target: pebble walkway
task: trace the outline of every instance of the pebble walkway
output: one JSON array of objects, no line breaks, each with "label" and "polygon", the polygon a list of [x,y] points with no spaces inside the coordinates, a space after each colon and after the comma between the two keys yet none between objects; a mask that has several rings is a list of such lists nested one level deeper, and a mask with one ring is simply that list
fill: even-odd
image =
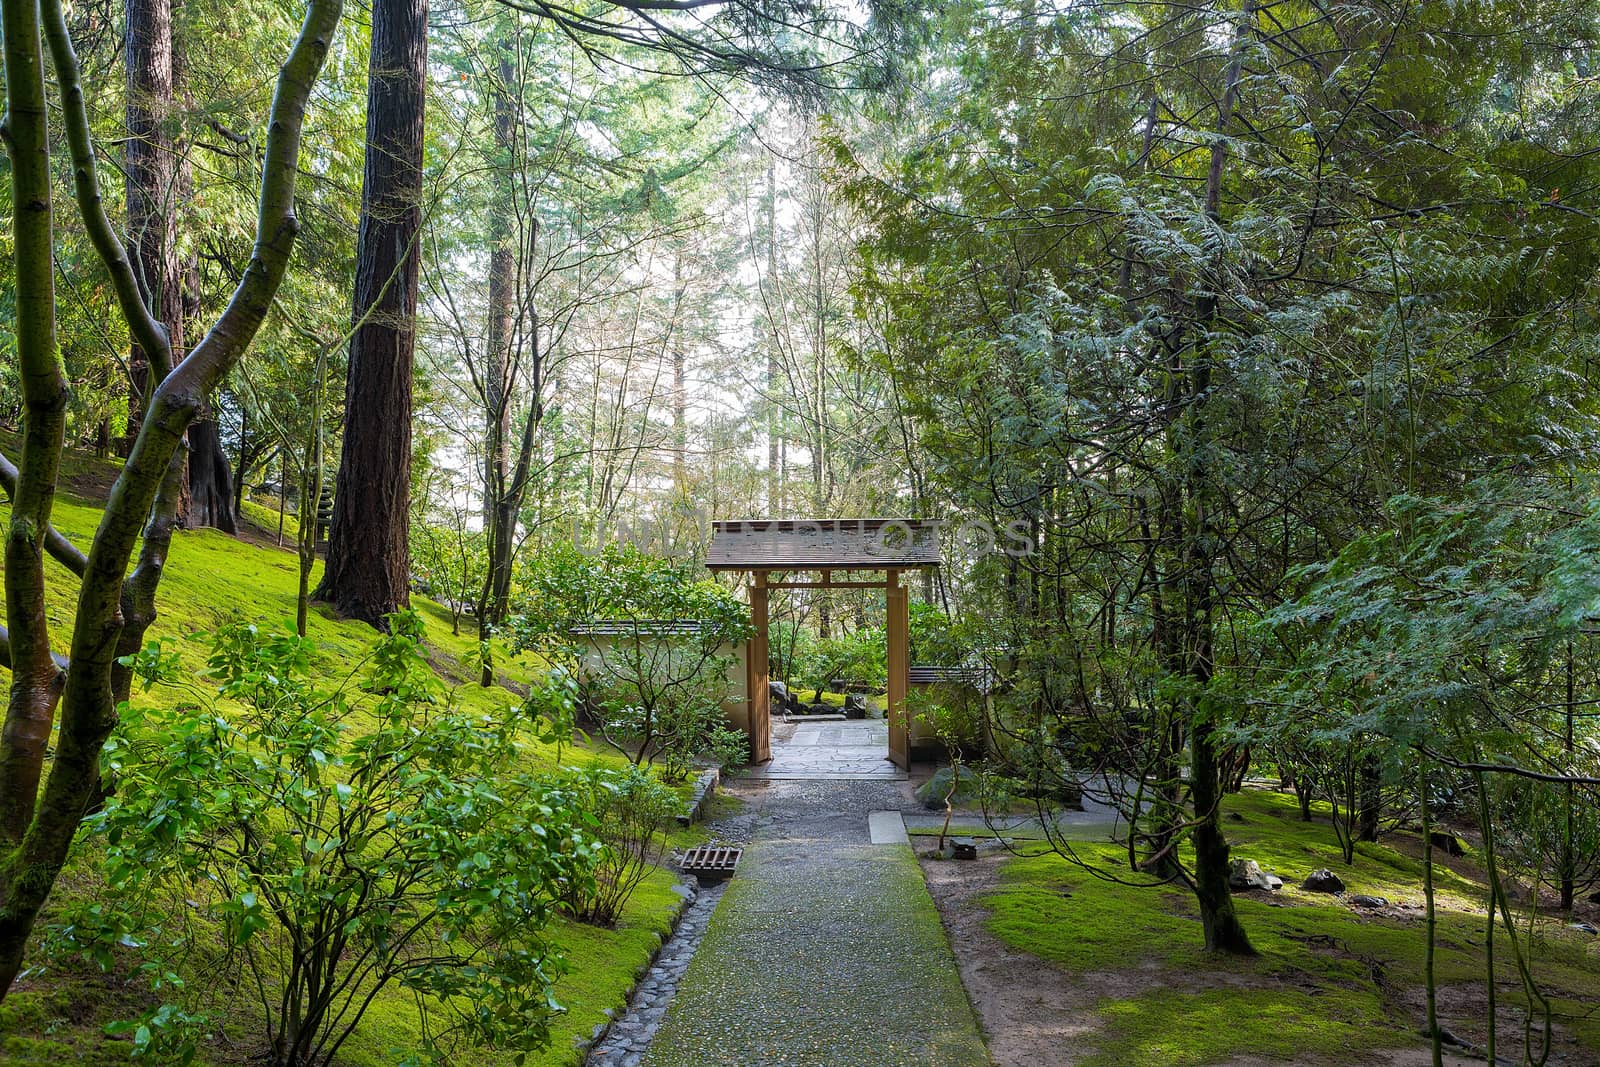
[{"label": "pebble walkway", "polygon": [[991,1063],[939,919],[910,846],[902,843],[872,844],[868,813],[905,809],[913,802],[903,782],[859,780],[742,781],[732,785],[756,819],[752,841],[640,1062],[646,1067],[987,1067]]}]

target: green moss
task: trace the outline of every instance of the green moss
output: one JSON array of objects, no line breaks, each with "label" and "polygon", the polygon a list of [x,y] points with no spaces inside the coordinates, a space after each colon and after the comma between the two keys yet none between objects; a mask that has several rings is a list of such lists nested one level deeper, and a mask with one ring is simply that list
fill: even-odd
[{"label": "green moss", "polygon": [[[1398,916],[1360,912],[1327,896],[1297,890],[1298,880],[1315,867],[1331,867],[1355,891],[1421,905],[1421,868],[1415,839],[1401,836],[1358,848],[1354,864],[1344,865],[1327,822],[1302,823],[1293,798],[1254,792],[1228,801],[1245,819],[1226,824],[1235,855],[1254,859],[1286,879],[1279,894],[1239,894],[1235,903],[1260,957],[1251,959],[1219,958],[1205,954],[1194,899],[1184,889],[1139,887],[1102,877],[1051,852],[1019,857],[1002,866],[1000,887],[985,898],[991,931],[1007,943],[1074,973],[1138,971],[1140,994],[1098,1005],[1105,1029],[1094,1064],[1212,1064],[1246,1053],[1334,1063],[1352,1062],[1357,1051],[1414,1044],[1416,1023],[1398,993],[1423,984],[1425,943],[1420,907]],[[1585,1049],[1600,1053],[1600,1023],[1589,1015],[1593,989],[1600,983],[1600,943],[1545,916],[1534,939],[1534,970],[1541,987],[1552,995],[1563,1024]],[[1483,983],[1483,887],[1471,855],[1440,870],[1436,967],[1441,985]],[[1111,844],[1074,845],[1078,858],[1118,878],[1127,878],[1125,854]],[[1520,1002],[1516,972],[1502,942],[1496,968],[1506,1004]],[[1470,1035],[1479,1019],[1451,1021]]]},{"label": "green moss", "polygon": [[[1052,854],[1018,858],[1004,865],[1004,888],[984,898],[991,911],[989,929],[1003,940],[1073,971],[1111,970],[1152,955],[1164,963],[1171,947],[1190,943],[1199,935],[1198,921],[1186,913],[1186,900],[1169,890],[1146,890],[1114,885]],[[1088,862],[1115,865],[1118,855],[1114,845],[1086,845],[1079,851]]]},{"label": "green moss", "polygon": [[[242,518],[262,534],[275,539],[279,528],[279,514],[276,502],[261,503],[247,498],[242,503]],[[284,546],[292,549],[298,536],[299,525],[297,515],[292,512],[286,512],[283,516],[283,530]]]},{"label": "green moss", "polygon": [[799,864],[778,846],[758,841],[748,850],[646,1056],[647,1067],[751,1067],[758,1064],[828,1067],[863,1062],[863,1041],[870,1041],[871,1061],[881,1067],[987,1067],[989,1061],[938,915],[909,847],[844,844]]},{"label": "green moss", "polygon": [[[158,599],[159,617],[149,636],[170,642],[188,670],[201,668],[210,647],[204,634],[225,622],[243,620],[267,627],[293,627],[299,563],[292,550],[293,516],[285,529],[291,548],[281,549],[207,530],[177,532]],[[657,870],[642,885],[615,929],[604,930],[561,921],[551,931],[552,943],[571,965],[556,986],[556,997],[567,1010],[554,1021],[551,1048],[525,1062],[556,1067],[578,1063],[573,1041],[587,1037],[607,1009],[621,1005],[635,977],[648,963],[679,904],[669,872]],[[138,962],[129,952],[123,974],[53,973],[13,993],[0,1010],[0,1064],[127,1063],[129,1043],[104,1036],[104,1023],[138,1014],[147,996],[145,980],[126,976]],[[429,660],[463,708],[501,715],[520,699],[504,687],[478,687],[472,661],[478,637],[468,621],[460,635],[451,634],[449,613],[433,600],[413,595],[413,605],[426,621]],[[394,1049],[414,1049],[420,1026],[418,1008],[408,992],[394,987],[380,994],[340,1056],[351,1067],[385,1067],[395,1061]],[[307,627],[321,657],[316,665],[328,685],[349,675],[369,649],[374,633],[363,624],[334,618],[326,608],[313,604]],[[239,1048],[249,1048],[263,1031],[250,998],[241,998],[218,1019],[235,1045],[230,1051],[202,1050],[201,1062],[237,1063]],[[52,561],[47,611],[57,648],[64,652],[75,604],[76,579]],[[54,524],[81,546],[87,546],[101,514],[97,505],[64,494],[55,506]],[[92,897],[98,890],[92,850],[83,850],[58,883],[55,904]],[[67,482],[83,492],[102,491],[114,475],[113,465],[69,454]],[[561,762],[622,762],[614,753],[567,744]],[[514,686],[528,683],[532,667],[515,661],[497,664],[497,673]],[[247,503],[246,519],[272,534],[276,533],[276,514]],[[554,766],[555,753],[550,746],[530,745],[527,757],[531,769]],[[216,961],[198,944],[187,962],[204,982],[215,981],[199,971]],[[511,1062],[511,1056],[474,1051],[470,1062],[491,1065]],[[677,837],[687,840],[705,832],[694,827]],[[0,521],[6,521],[8,508],[0,502]],[[9,682],[9,673],[0,668],[0,682]]]},{"label": "green moss", "polygon": [[1095,1040],[1096,1053],[1079,1062],[1085,1067],[1205,1067],[1244,1053],[1298,1062],[1314,1057],[1338,1057],[1334,1062],[1353,1062],[1358,1053],[1403,1045],[1408,1038],[1388,1026],[1372,1027],[1369,1020],[1382,1008],[1373,994],[1326,990],[1317,995],[1293,989],[1241,989],[1227,985],[1195,991],[1159,987],[1132,998],[1101,1001],[1098,1007],[1105,1022],[1104,1036]]},{"label": "green moss", "polygon": [[[671,889],[675,879],[659,870],[641,884],[615,928],[606,929],[568,921],[558,922],[551,930],[551,946],[571,963],[555,985],[555,996],[565,1010],[551,1022],[551,1043],[545,1051],[529,1055],[523,1062],[531,1067],[576,1067],[583,1060],[575,1045],[588,1039],[609,1008],[619,1007],[634,982],[646,969],[669,930],[682,898]],[[377,998],[360,1027],[340,1055],[344,1067],[387,1067],[397,1061],[396,1050],[409,1050],[422,1024],[412,995],[401,989],[389,989]],[[475,1049],[469,1061],[483,1067],[508,1067],[515,1062],[514,1054]]]}]

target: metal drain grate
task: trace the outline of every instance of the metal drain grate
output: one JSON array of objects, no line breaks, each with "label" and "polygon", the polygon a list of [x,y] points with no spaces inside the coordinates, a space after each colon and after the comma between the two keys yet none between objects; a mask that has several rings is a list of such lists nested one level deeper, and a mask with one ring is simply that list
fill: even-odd
[{"label": "metal drain grate", "polygon": [[680,870],[684,873],[693,875],[702,882],[722,881],[733,876],[743,849],[726,847],[700,846],[687,851],[680,862]]}]

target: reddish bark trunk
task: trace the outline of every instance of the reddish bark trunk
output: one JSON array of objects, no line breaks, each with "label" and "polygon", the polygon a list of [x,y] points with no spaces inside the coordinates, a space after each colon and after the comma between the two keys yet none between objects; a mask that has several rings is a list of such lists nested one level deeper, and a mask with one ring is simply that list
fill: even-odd
[{"label": "reddish bark trunk", "polygon": [[[183,300],[181,271],[176,249],[175,222],[171,201],[177,177],[176,158],[168,126],[173,100],[172,14],[170,0],[127,0],[125,49],[127,138],[125,160],[126,199],[129,252],[147,306],[169,332],[174,353],[183,351]],[[127,431],[119,449],[125,456],[140,427],[152,383],[150,364],[151,354],[135,343],[130,352],[131,377]]]},{"label": "reddish bark trunk", "polygon": [[427,0],[378,0],[373,9],[362,211],[358,239],[354,315],[360,324],[351,340],[346,399],[346,420],[324,575],[315,597],[333,604],[342,614],[378,625],[383,616],[408,604],[412,381],[419,272],[427,21]]}]

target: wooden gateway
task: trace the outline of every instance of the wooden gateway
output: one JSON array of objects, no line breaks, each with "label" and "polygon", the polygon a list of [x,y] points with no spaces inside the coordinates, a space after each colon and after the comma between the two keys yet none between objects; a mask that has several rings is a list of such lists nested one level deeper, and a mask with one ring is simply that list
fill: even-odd
[{"label": "wooden gateway", "polygon": [[754,633],[746,656],[747,715],[743,726],[750,739],[752,763],[770,761],[769,598],[771,589],[885,589],[887,613],[887,711],[890,759],[904,770],[910,762],[910,729],[905,703],[909,682],[909,594],[901,579],[903,572],[936,568],[941,562],[937,522],[920,519],[743,520],[715,522],[705,564],[713,571],[750,574],[748,593]]}]

